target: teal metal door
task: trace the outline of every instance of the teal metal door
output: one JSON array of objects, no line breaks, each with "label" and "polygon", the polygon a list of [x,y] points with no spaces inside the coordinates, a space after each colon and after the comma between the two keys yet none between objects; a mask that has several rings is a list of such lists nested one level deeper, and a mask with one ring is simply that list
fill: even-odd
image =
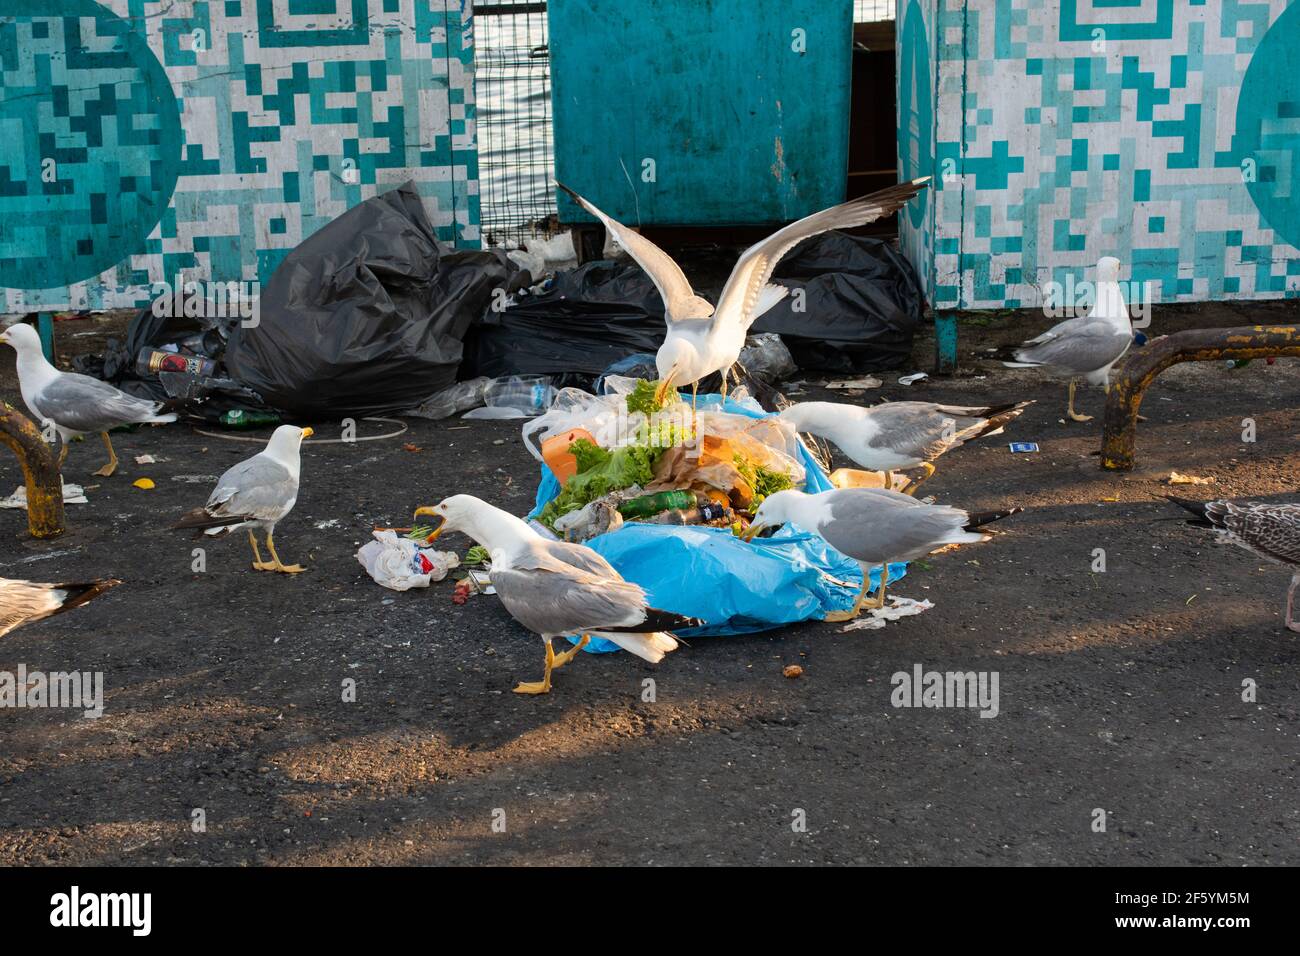
[{"label": "teal metal door", "polygon": [[[623,222],[647,225],[712,225],[765,223],[792,220],[843,200],[846,182],[853,15],[849,0],[549,0],[549,24],[556,177]],[[559,218],[565,223],[590,219],[565,195],[558,196]]]}]

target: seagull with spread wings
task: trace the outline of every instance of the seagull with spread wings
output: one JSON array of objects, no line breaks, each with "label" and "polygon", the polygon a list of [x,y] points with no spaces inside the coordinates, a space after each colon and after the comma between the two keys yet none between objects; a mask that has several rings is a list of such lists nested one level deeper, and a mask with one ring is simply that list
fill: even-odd
[{"label": "seagull with spread wings", "polygon": [[888,188],[812,214],[785,227],[745,251],[737,261],[715,307],[696,295],[679,265],[654,243],[604,213],[589,201],[557,181],[557,185],[604,225],[608,232],[649,275],[664,300],[667,333],[655,359],[660,379],[657,397],[660,403],[674,384],[692,385],[693,394],[700,380],[714,372],[723,372],[723,396],[726,392],[726,374],[741,353],[747,332],[754,321],[788,294],[786,287],[769,282],[777,263],[802,240],[830,230],[862,226],[896,212],[928,185],[928,176]]}]

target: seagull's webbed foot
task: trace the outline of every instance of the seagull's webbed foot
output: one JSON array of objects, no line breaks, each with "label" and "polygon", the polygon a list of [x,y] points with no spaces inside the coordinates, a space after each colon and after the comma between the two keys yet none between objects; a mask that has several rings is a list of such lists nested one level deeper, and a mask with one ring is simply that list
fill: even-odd
[{"label": "seagull's webbed foot", "polygon": [[921,476],[912,480],[904,489],[904,493],[913,496],[921,485],[932,477],[936,470],[935,466],[929,462],[922,462],[921,466],[924,470],[924,474]]},{"label": "seagull's webbed foot", "polygon": [[61,443],[61,449],[58,458],[58,465],[61,470],[69,452],[69,443],[67,439],[64,439]]},{"label": "seagull's webbed foot", "polygon": [[1071,380],[1068,387],[1067,417],[1073,421],[1082,423],[1092,420],[1092,416],[1077,413],[1074,408],[1074,401],[1077,384],[1075,380]]},{"label": "seagull's webbed foot", "polygon": [[[254,564],[254,568],[258,570],[295,574],[303,572],[307,569],[300,565],[284,565],[279,558],[274,545],[272,533],[268,531],[266,541],[272,560],[268,562],[260,562],[260,554],[258,562]],[[256,554],[256,545],[254,540],[254,548]]]},{"label": "seagull's webbed foot", "polygon": [[513,689],[514,693],[530,695],[548,694],[551,689],[551,673],[555,666],[556,657],[549,639],[546,639],[546,654],[544,675],[542,680],[537,682],[521,682]]},{"label": "seagull's webbed foot", "polygon": [[590,636],[584,634],[576,645],[574,645],[567,651],[554,655],[552,665],[552,669],[557,669],[563,666],[572,660],[585,647],[590,643]]},{"label": "seagull's webbed foot", "polygon": [[107,432],[102,432],[101,436],[109,455],[109,461],[99,469],[93,472],[94,475],[102,477],[108,477],[114,474],[117,468],[119,461],[112,446],[110,438]]}]

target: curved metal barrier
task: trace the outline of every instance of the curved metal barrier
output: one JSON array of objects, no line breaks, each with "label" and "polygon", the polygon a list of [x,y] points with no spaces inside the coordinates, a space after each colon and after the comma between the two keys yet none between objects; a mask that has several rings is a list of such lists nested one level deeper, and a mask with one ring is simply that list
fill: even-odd
[{"label": "curved metal barrier", "polygon": [[1134,464],[1136,431],[1139,409],[1146,389],[1157,376],[1168,367],[1182,362],[1262,358],[1272,356],[1300,356],[1300,326],[1254,326],[1180,331],[1153,341],[1144,348],[1131,352],[1116,371],[1112,381],[1104,413],[1101,467],[1106,470],[1131,470]]}]

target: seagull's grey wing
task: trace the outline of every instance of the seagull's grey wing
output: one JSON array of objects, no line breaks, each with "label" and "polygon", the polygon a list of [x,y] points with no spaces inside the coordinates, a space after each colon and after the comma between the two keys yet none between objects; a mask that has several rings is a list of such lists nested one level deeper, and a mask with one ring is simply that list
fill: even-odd
[{"label": "seagull's grey wing", "polygon": [[508,612],[523,625],[538,634],[551,636],[635,625],[646,618],[646,598],[641,588],[628,582],[589,574],[550,558],[535,568],[512,567],[491,572],[491,581]]},{"label": "seagull's grey wing", "polygon": [[557,181],[557,186],[566,192],[588,212],[599,220],[614,238],[649,276],[664,300],[667,321],[709,318],[713,313],[713,306],[701,297],[696,296],[680,266],[666,253],[651,241],[606,214],[585,198]]},{"label": "seagull's grey wing", "polygon": [[578,569],[597,576],[616,578],[620,577],[617,572],[603,556],[588,547],[563,541],[552,541],[548,540],[543,542],[543,547],[554,558]]},{"label": "seagull's grey wing", "polygon": [[738,321],[746,330],[764,312],[783,297],[783,293],[764,292],[778,262],[804,239],[834,229],[861,226],[896,212],[928,184],[928,177],[899,184],[818,212],[792,223],[745,251],[738,260],[719,298],[716,313],[730,321]]},{"label": "seagull's grey wing", "polygon": [[213,517],[254,518],[270,521],[280,520],[292,507],[298,494],[298,483],[286,468],[268,457],[259,454],[232,467],[221,476],[205,507],[205,511]]},{"label": "seagull's grey wing", "polygon": [[1239,544],[1260,555],[1286,564],[1300,565],[1300,504],[1238,503],[1227,501],[1216,501],[1207,504],[1207,517],[1227,530]]},{"label": "seagull's grey wing", "polygon": [[919,402],[892,402],[872,407],[868,410],[868,417],[879,429],[868,442],[869,447],[893,451],[900,455],[930,461],[964,441],[965,433],[974,426],[982,425],[983,420],[947,413],[936,404]]},{"label": "seagull's grey wing", "polygon": [[1120,330],[1108,322],[1084,320],[1078,325],[1060,332],[1036,344],[1028,345],[1015,352],[1016,360],[1053,367],[1068,372],[1080,374],[1091,372],[1109,365],[1123,355],[1132,342],[1131,333]]},{"label": "seagull's grey wing", "polygon": [[74,373],[62,373],[34,397],[33,410],[41,417],[69,429],[82,432],[102,432],[123,424],[142,421],[156,414],[159,407],[157,402],[140,399],[123,392],[109,384],[87,376]]},{"label": "seagull's grey wing", "polygon": [[0,578],[0,637],[26,622],[53,614],[62,603],[58,592],[51,585],[11,579]]},{"label": "seagull's grey wing", "polygon": [[911,560],[925,555],[963,533],[968,517],[966,513],[956,508],[926,505],[906,495],[881,489],[855,489],[847,495],[843,490],[825,492],[831,519],[823,523],[818,531],[834,548],[853,558],[875,564],[891,561]]}]

